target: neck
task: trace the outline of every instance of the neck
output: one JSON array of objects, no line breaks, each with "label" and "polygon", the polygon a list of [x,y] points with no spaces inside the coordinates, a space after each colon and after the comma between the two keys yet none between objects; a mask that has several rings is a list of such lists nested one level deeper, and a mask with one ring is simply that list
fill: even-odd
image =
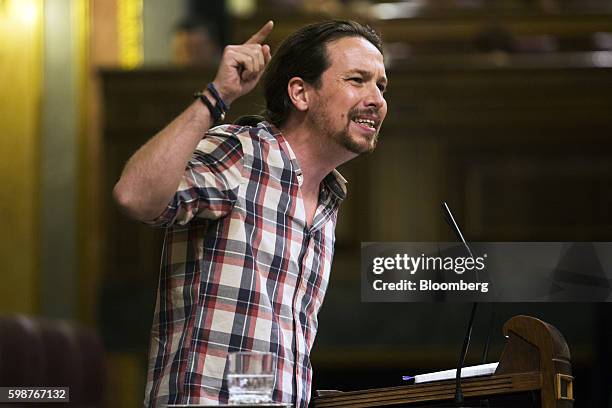
[{"label": "neck", "polygon": [[318,194],[319,187],[323,179],[333,170],[340,165],[358,155],[348,151],[333,140],[327,135],[316,132],[307,125],[305,120],[291,117],[281,129],[284,136],[289,142],[303,173],[304,181],[301,188],[308,193],[314,193]]}]

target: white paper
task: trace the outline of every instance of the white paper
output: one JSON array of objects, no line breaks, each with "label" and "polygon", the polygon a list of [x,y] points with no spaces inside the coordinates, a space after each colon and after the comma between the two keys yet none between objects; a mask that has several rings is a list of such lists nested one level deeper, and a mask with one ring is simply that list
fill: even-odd
[{"label": "white paper", "polygon": [[[494,373],[499,363],[495,362],[496,363],[491,363],[473,366],[463,367],[461,371],[461,378],[475,377],[476,376],[490,375]],[[417,375],[414,377],[415,383],[422,383],[452,379],[456,379],[456,369],[450,369],[452,370],[447,370],[423,374]]]}]

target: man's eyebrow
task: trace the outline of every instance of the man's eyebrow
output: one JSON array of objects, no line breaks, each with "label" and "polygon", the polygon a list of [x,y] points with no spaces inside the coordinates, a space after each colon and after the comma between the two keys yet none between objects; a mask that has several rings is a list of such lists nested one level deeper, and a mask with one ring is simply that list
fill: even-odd
[{"label": "man's eyebrow", "polygon": [[[359,74],[365,78],[369,78],[368,79],[373,77],[373,74],[369,71],[364,70],[360,69],[351,69],[346,73],[351,74],[355,73]],[[383,83],[386,87],[388,84],[388,80],[386,76],[381,76],[377,81],[377,83]]]},{"label": "man's eyebrow", "polygon": [[364,77],[370,78],[372,77],[372,73],[368,71],[355,68],[357,69],[351,69],[347,71],[348,74],[352,74],[354,73],[362,75]]}]

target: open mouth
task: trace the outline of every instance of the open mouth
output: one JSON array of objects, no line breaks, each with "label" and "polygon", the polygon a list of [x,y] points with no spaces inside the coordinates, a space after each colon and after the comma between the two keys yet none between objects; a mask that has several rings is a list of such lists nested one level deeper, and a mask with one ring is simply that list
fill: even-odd
[{"label": "open mouth", "polygon": [[376,121],[372,119],[369,119],[356,117],[352,119],[352,121],[358,124],[376,131]]}]

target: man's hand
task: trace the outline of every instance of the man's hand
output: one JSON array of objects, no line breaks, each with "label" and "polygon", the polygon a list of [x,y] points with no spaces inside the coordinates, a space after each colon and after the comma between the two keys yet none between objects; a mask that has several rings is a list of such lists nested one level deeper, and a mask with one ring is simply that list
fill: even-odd
[{"label": "man's hand", "polygon": [[[208,110],[197,100],[187,109],[134,154],[127,163],[113,193],[118,204],[127,214],[136,219],[144,221],[154,221],[164,210],[175,193],[185,171],[186,165],[203,135],[212,125],[212,119]],[[271,58],[270,47],[262,44],[273,28],[273,22],[269,21],[243,45],[226,47],[215,79],[213,83],[226,103],[230,103],[254,88]]]},{"label": "man's hand", "polygon": [[266,44],[262,44],[273,29],[273,21],[268,21],[261,29],[252,36],[242,45],[230,45],[225,47],[219,68],[213,83],[224,101],[229,104],[241,96],[251,91],[256,85],[263,73],[266,66],[271,58],[270,46]]}]

